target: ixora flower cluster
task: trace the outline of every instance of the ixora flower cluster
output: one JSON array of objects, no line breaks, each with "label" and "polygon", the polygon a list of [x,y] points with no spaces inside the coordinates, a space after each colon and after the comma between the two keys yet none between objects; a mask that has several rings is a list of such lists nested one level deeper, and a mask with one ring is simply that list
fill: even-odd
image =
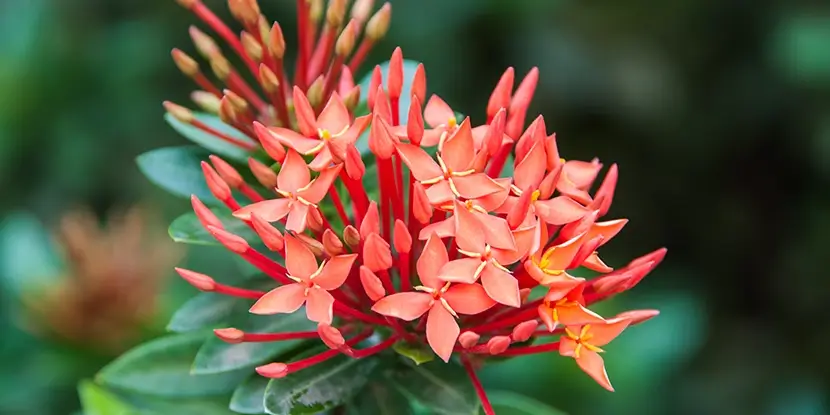
[{"label": "ixora flower cluster", "polygon": [[[216,336],[229,343],[270,342],[317,338],[331,349],[299,360],[262,364],[255,369],[262,376],[275,379],[290,376],[341,355],[363,360],[400,344],[425,345],[446,363],[458,358],[468,374],[487,414],[494,412],[474,371],[489,358],[555,352],[572,359],[604,388],[613,390],[601,358],[602,348],[628,327],[658,315],[657,310],[634,310],[607,319],[587,307],[634,287],[663,260],[665,249],[658,249],[614,270],[596,252],[623,229],[626,219],[604,220],[612,204],[618,174],[617,165],[610,166],[594,192],[603,165],[598,161],[564,160],[559,153],[556,134],[549,134],[541,115],[526,126],[527,111],[538,81],[538,69],[532,69],[514,90],[514,69],[508,69],[498,82],[486,106],[487,121],[479,126],[456,113],[437,94],[427,98],[426,74],[422,64],[406,75],[401,50],[396,48],[385,72],[376,66],[364,91],[352,79],[371,46],[387,31],[391,10],[387,3],[371,16],[373,1],[357,0],[346,24],[346,0],[332,0],[323,14],[322,2],[298,0],[298,61],[291,81],[284,68],[285,41],[279,25],[268,26],[255,0],[230,0],[231,11],[246,29],[239,38],[199,0],[178,0],[227,42],[262,87],[262,95],[248,85],[208,35],[194,28],[190,31],[197,48],[227,89],[220,90],[200,70],[195,61],[177,49],[172,54],[179,68],[205,89],[192,95],[197,104],[246,136],[244,140],[202,120],[181,106],[165,102],[168,112],[179,121],[250,153],[248,176],[229,161],[213,155],[201,165],[210,193],[260,238],[263,247],[239,236],[196,196],[191,197],[194,211],[204,229],[223,245],[273,279],[270,291],[226,285],[203,273],[177,268],[179,274],[199,290],[252,300],[251,313],[265,316],[304,312],[317,331],[265,333],[229,328],[215,329]],[[596,275],[580,279],[569,274],[582,267]],[[356,53],[351,54],[362,31],[364,35]]]}]

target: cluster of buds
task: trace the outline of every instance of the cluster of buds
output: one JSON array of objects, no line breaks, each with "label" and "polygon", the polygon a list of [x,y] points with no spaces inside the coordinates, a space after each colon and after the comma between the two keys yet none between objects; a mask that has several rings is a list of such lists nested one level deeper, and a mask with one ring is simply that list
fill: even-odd
[{"label": "cluster of buds", "polygon": [[[350,19],[346,19],[348,0],[331,0],[324,10],[323,0],[297,0],[298,22],[296,67],[290,79],[285,67],[286,42],[280,25],[275,21],[272,25],[262,13],[256,0],[228,0],[232,15],[244,28],[240,35],[236,34],[200,0],[176,0],[179,4],[193,12],[208,28],[226,43],[244,67],[258,82],[261,91],[255,90],[225,55],[213,37],[192,25],[189,32],[199,54],[209,62],[210,68],[218,83],[213,81],[203,72],[195,59],[180,49],[173,49],[172,56],[178,68],[202,89],[193,92],[191,98],[202,110],[216,114],[227,124],[255,138],[252,122],[297,129],[299,120],[293,116],[296,106],[292,91],[297,88],[304,93],[312,107],[318,111],[333,94],[340,96],[347,107],[353,110],[359,101],[361,92],[355,84],[353,76],[375,44],[388,30],[391,14],[391,5],[387,3],[373,13],[374,0],[357,0],[351,8]],[[166,110],[178,120],[240,147],[251,150],[256,146],[232,137],[197,119],[189,109],[171,102],[165,102]]]},{"label": "cluster of buds", "polygon": [[55,282],[43,287],[34,287],[22,297],[27,327],[39,334],[75,344],[93,348],[100,352],[117,354],[132,346],[151,325],[158,311],[157,300],[172,265],[179,260],[180,252],[168,239],[151,232],[147,232],[147,228],[157,228],[146,210],[136,207],[122,214],[110,216],[105,227],[101,227],[98,218],[89,211],[79,210],[62,216],[56,239],[63,251],[66,267],[65,273]]},{"label": "cluster of buds", "polygon": [[[281,117],[280,101],[274,104],[277,116],[237,117],[230,120],[239,130],[251,132],[275,163],[270,167],[252,158],[248,161],[254,176],[271,194],[259,194],[231,164],[216,156],[201,164],[210,192],[258,235],[270,253],[260,252],[243,238],[230,232],[198,198],[192,197],[193,208],[202,225],[224,246],[273,278],[277,288],[266,292],[225,285],[202,273],[178,268],[179,275],[200,290],[255,300],[250,312],[267,315],[298,312],[303,307],[308,319],[319,324],[317,333],[247,333],[235,328],[217,329],[216,335],[229,342],[278,341],[316,336],[332,350],[297,361],[269,363],[256,369],[264,377],[279,378],[342,354],[357,358],[371,356],[401,342],[425,345],[444,361],[458,357],[472,379],[487,413],[493,413],[474,370],[490,356],[516,356],[556,351],[572,359],[603,387],[612,390],[600,353],[603,347],[627,327],[657,315],[657,310],[636,310],[605,318],[587,307],[636,286],[664,257],[666,249],[658,249],[614,270],[603,262],[596,251],[625,227],[626,219],[603,220],[611,205],[619,173],[613,164],[596,187],[603,166],[598,160],[584,161],[561,159],[555,134],[549,134],[541,115],[526,126],[527,112],[538,82],[538,69],[532,69],[514,90],[515,70],[508,68],[489,97],[486,123],[474,127],[470,118],[460,119],[445,101],[435,95],[426,100],[426,78],[423,66],[419,66],[410,85],[411,96],[405,97],[402,50],[393,52],[385,79],[379,66],[374,69],[367,98],[369,115],[355,116],[350,72],[345,68],[343,46],[321,78],[330,42],[342,22],[343,2],[331,1],[317,51],[311,54],[308,39],[301,41],[301,56],[291,95],[290,116]],[[252,33],[263,21],[252,0],[230,1],[237,17]],[[388,5],[368,22],[366,50],[386,25]],[[312,30],[306,1],[299,1],[301,39]],[[371,2],[357,2],[351,26],[360,27]],[[198,0],[183,2],[209,23],[213,21]],[[261,53],[260,71],[279,61],[276,54]],[[254,40],[267,38],[264,31],[238,47],[244,57]],[[358,348],[360,342],[374,335],[384,339],[367,348]],[[580,279],[570,274],[581,267],[596,275]],[[531,339],[554,336],[559,340],[532,345]],[[369,152],[362,155],[355,144],[366,139]],[[275,79],[284,86],[285,75],[277,68]],[[379,188],[379,197],[370,197],[366,188]],[[367,175],[367,165],[376,167],[378,175]],[[282,99],[288,92],[271,86]],[[363,57],[359,50],[349,67]]]}]

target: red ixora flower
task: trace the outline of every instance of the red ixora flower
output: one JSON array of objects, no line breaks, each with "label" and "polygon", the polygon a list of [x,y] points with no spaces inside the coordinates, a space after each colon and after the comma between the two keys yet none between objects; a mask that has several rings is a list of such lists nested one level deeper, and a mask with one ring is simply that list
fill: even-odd
[{"label": "red ixora flower", "polygon": [[[225,120],[258,141],[276,163],[272,167],[252,158],[249,163],[255,178],[273,194],[261,195],[228,163],[215,156],[202,165],[210,192],[262,238],[265,247],[285,259],[285,268],[232,232],[194,196],[191,203],[200,222],[220,243],[274,279],[275,289],[265,292],[224,285],[203,274],[179,268],[180,275],[200,290],[256,300],[250,311],[257,314],[296,313],[304,305],[309,319],[319,324],[317,336],[333,350],[295,362],[275,362],[256,369],[264,377],[280,378],[342,353],[358,359],[379,353],[398,342],[423,343],[445,361],[458,357],[471,377],[487,413],[493,412],[473,370],[490,356],[514,356],[560,351],[605,388],[613,391],[601,357],[602,348],[626,328],[659,314],[654,310],[635,310],[607,319],[588,309],[592,305],[634,287],[661,262],[667,250],[660,248],[616,270],[602,261],[596,251],[620,232],[626,219],[602,220],[610,209],[619,171],[613,164],[592,193],[603,166],[597,159],[587,162],[561,159],[555,134],[549,134],[541,116],[525,127],[527,111],[538,80],[538,71],[533,68],[515,90],[512,67],[501,77],[487,105],[487,122],[474,126],[469,117],[460,121],[445,102],[434,95],[423,109],[427,84],[422,65],[415,71],[409,108],[402,108],[403,57],[399,48],[393,53],[385,85],[376,67],[368,95],[369,116],[354,116],[357,97],[351,74],[388,25],[389,5],[385,5],[366,23],[371,1],[356,1],[351,20],[344,28],[345,1],[331,1],[316,47],[311,50],[317,21],[309,15],[306,1],[299,1],[299,60],[291,89],[281,62],[285,46],[278,24],[268,31],[254,0],[231,0],[232,11],[248,32],[238,39],[198,0],[179,0],[226,40],[261,81],[271,103],[260,102],[204,34],[192,30],[197,45],[229,87],[217,108]],[[306,338],[310,333],[246,333],[230,327],[215,331],[220,338],[235,342]],[[179,52],[173,52],[181,67],[209,92],[218,90]],[[360,27],[367,30],[358,52],[346,63]],[[386,339],[363,350],[354,347],[374,333]],[[188,121],[188,113],[170,103],[167,110]],[[595,274],[590,278],[574,278],[572,271],[583,268]],[[190,117],[191,124],[217,136],[222,134]],[[369,151],[362,155],[357,149],[360,140],[367,140]],[[401,124],[398,113],[408,111],[410,124]],[[377,186],[381,192],[373,199],[365,190]],[[376,165],[378,175],[366,175],[367,165]],[[530,338],[556,340],[531,345]],[[502,176],[509,162],[511,174]]]}]

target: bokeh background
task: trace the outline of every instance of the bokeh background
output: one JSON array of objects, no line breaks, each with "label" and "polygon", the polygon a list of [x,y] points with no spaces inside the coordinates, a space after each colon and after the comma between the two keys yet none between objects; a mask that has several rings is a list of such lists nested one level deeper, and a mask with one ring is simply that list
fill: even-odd
[{"label": "bokeh background", "polygon": [[[726,414],[815,415],[830,413],[830,275],[824,273],[830,218],[830,2],[788,0],[730,1],[393,0],[393,26],[368,62],[385,61],[395,45],[402,46],[405,56],[426,63],[430,93],[438,93],[459,110],[481,122],[489,92],[506,66],[514,66],[520,75],[536,64],[542,75],[531,112],[543,114],[565,157],[620,163],[621,176],[612,215],[632,219],[626,230],[606,248],[606,261],[615,266],[663,245],[670,249],[666,261],[631,293],[606,305],[606,313],[631,308],[660,308],[661,317],[631,329],[607,348],[607,366],[618,392],[609,395],[578,370],[571,360],[552,355],[517,359],[487,368],[483,375],[486,387],[518,390],[573,414]],[[197,21],[172,1],[110,0],[9,0],[0,2],[0,358],[0,414],[71,414],[78,409],[76,384],[138,339],[160,334],[172,310],[195,292],[165,271],[182,256],[202,268],[229,266],[219,249],[193,249],[185,254],[165,238],[164,224],[188,208],[188,203],[151,186],[139,173],[133,158],[145,150],[185,141],[162,121],[162,99],[186,102],[191,86],[168,58],[174,45],[192,52],[186,28]],[[81,314],[42,312],[68,302],[67,286],[97,283],[77,279],[90,262],[109,264],[103,275],[127,275],[127,287],[159,286],[121,303],[124,287],[110,286],[80,300]],[[112,300],[151,316],[139,321],[126,318],[113,327],[92,331],[93,315],[119,313]],[[292,1],[261,0],[264,13],[282,23],[286,33],[294,33]],[[107,221],[103,232],[91,221],[64,214],[84,206]],[[77,246],[96,245],[95,254],[78,259],[71,251]],[[113,345],[100,332],[124,331]],[[119,213],[138,203],[142,213],[124,216]],[[227,15],[222,0],[205,1]],[[143,244],[131,229],[142,229]]]}]

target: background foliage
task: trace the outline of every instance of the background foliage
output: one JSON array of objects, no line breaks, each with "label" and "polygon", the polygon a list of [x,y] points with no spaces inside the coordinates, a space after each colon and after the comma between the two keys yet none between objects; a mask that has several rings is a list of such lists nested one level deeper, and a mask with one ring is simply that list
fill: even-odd
[{"label": "background foliage", "polygon": [[[830,218],[827,190],[830,174],[830,6],[823,2],[773,0],[705,2],[489,0],[393,0],[393,28],[368,62],[385,61],[395,44],[426,65],[430,92],[438,92],[460,111],[480,120],[491,88],[507,65],[524,74],[533,64],[540,67],[541,81],[533,107],[559,135],[559,145],[566,157],[621,163],[621,178],[612,214],[632,219],[626,230],[606,250],[609,264],[622,265],[630,258],[665,244],[670,250],[666,261],[637,290],[609,305],[612,313],[626,307],[661,308],[661,317],[627,332],[609,348],[608,370],[619,392],[609,395],[580,373],[572,361],[553,355],[524,358],[489,367],[483,374],[487,388],[520,392],[573,414],[829,414],[830,359],[825,355],[830,334],[826,316],[830,302],[830,280],[821,270]],[[100,213],[141,200],[157,207],[168,220],[188,209],[188,204],[155,188],[142,177],[134,161],[136,154],[164,145],[186,144],[161,118],[163,98],[185,103],[191,86],[169,60],[169,48],[188,45],[186,27],[196,21],[171,1],[31,0],[0,3],[0,207],[3,219],[0,258],[2,320],[0,326],[0,414],[67,414],[79,407],[76,380],[91,375],[112,357],[40,338],[20,329],[19,292],[37,276],[47,279],[61,270],[59,257],[43,248],[48,242],[27,210],[52,230],[60,214],[75,205],[90,205]],[[204,269],[231,272],[233,264],[216,248],[191,249],[186,261]],[[180,281],[171,280],[155,335],[160,333],[174,307],[196,293]],[[263,0],[263,10],[293,33],[292,1]],[[104,399],[91,384],[82,384],[81,399]],[[208,2],[224,11],[221,0]]]}]

